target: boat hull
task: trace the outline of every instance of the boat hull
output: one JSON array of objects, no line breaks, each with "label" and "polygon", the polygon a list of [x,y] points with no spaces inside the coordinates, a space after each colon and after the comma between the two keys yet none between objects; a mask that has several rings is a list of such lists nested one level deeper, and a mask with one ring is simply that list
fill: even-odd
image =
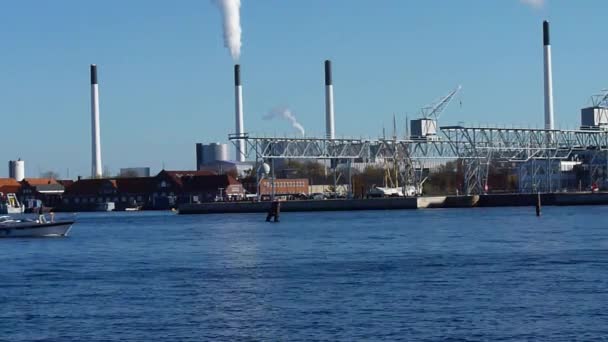
[{"label": "boat hull", "polygon": [[22,207],[18,207],[8,206],[2,205],[4,206],[0,206],[0,214],[7,214],[12,215],[17,214],[21,214],[24,212],[24,208]]},{"label": "boat hull", "polygon": [[19,223],[3,226],[0,225],[0,238],[36,237],[60,237],[67,236],[74,222],[72,221],[67,221],[65,222],[43,223]]}]

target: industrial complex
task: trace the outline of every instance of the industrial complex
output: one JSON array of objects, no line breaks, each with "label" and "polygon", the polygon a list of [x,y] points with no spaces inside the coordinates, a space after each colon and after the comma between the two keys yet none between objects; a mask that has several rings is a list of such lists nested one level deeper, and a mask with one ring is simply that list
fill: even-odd
[{"label": "industrial complex", "polygon": [[[325,137],[278,137],[254,136],[247,133],[244,124],[244,104],[241,65],[234,65],[235,131],[226,135],[234,147],[234,159],[229,158],[229,144],[219,142],[195,144],[196,169],[187,171],[163,171],[152,177],[149,168],[124,168],[118,177],[104,177],[102,170],[98,78],[97,65],[90,65],[91,93],[91,176],[87,180],[26,179],[24,161],[18,160],[9,162],[10,179],[0,183],[0,192],[6,193],[17,186],[21,201],[34,200],[41,201],[36,205],[78,210],[97,208],[102,203],[114,203],[103,208],[167,208],[206,202],[229,201],[259,201],[276,199],[347,199],[377,197],[418,197],[430,194],[428,184],[435,182],[441,195],[474,196],[501,193],[551,193],[596,192],[608,188],[608,90],[592,97],[592,105],[581,110],[580,128],[576,130],[555,129],[550,30],[549,22],[544,21],[542,26],[544,59],[544,128],[473,127],[465,125],[440,126],[440,116],[460,90],[460,85],[431,105],[422,109],[419,116],[410,120],[404,136],[397,136],[395,122],[392,136],[375,139],[358,139],[336,138],[336,123],[334,106],[332,64],[328,59],[324,63],[325,111]],[[437,181],[442,177],[452,177],[450,188]],[[382,170],[382,177],[372,178],[370,171]]]},{"label": "industrial complex", "polygon": [[[398,180],[393,186],[403,187],[402,195],[409,193],[406,188],[418,189],[417,195],[423,193],[424,183],[429,177],[429,165],[456,160],[462,169],[460,194],[483,194],[496,189],[501,189],[501,184],[489,184],[490,169],[507,168],[517,179],[519,192],[550,192],[598,189],[605,188],[608,162],[608,111],[608,92],[593,97],[593,106],[582,109],[580,130],[556,130],[554,122],[550,25],[546,20],[543,24],[545,125],[544,129],[454,126],[438,126],[437,117],[460,88],[456,89],[433,105],[425,109],[420,117],[410,122],[410,134],[403,138],[394,137],[375,139],[336,139],[331,62],[325,61],[326,111],[326,137],[310,138],[258,137],[242,132],[242,97],[237,90],[237,132],[229,137],[241,150],[244,142],[246,156],[255,161],[256,169],[263,164],[271,165],[283,159],[312,160],[326,162],[331,171],[352,182],[350,173],[354,164],[388,165]],[[240,76],[236,75],[238,80],[237,89],[241,87]]]}]

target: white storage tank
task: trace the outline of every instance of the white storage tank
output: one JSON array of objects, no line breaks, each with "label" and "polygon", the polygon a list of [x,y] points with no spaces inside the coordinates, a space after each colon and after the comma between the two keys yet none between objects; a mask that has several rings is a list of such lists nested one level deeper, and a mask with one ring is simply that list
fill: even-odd
[{"label": "white storage tank", "polygon": [[19,159],[16,161],[9,161],[9,177],[15,179],[15,180],[20,182],[21,181],[25,178],[25,164],[23,160]]}]

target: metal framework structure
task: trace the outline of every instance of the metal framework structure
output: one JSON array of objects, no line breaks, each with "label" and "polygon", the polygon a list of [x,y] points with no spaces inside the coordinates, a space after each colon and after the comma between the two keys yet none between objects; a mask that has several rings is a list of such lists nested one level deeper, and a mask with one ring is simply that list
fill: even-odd
[{"label": "metal framework structure", "polygon": [[421,186],[423,179],[422,171],[427,161],[460,159],[464,166],[464,189],[467,194],[478,194],[487,191],[487,183],[490,166],[500,162],[507,162],[519,166],[519,179],[527,191],[554,191],[560,188],[560,162],[583,157],[589,168],[589,183],[598,183],[606,180],[608,173],[608,132],[595,130],[558,130],[511,128],[447,126],[440,128],[443,138],[438,140],[380,139],[349,139],[254,137],[244,134],[228,136],[231,141],[246,140],[245,152],[247,157],[255,160],[257,164],[278,159],[296,159],[329,160],[335,165],[342,163],[349,165],[353,162],[362,163],[374,163],[382,161],[390,161],[398,167],[401,183],[405,186]]},{"label": "metal framework structure", "polygon": [[560,130],[478,127],[447,126],[441,128],[442,133],[452,145],[458,158],[462,159],[465,166],[465,192],[470,193],[483,193],[487,188],[487,180],[490,165],[496,161],[513,163],[519,166],[519,177],[524,189],[531,192],[538,191],[556,191],[560,186],[560,162],[577,158],[579,154],[586,156],[590,171],[590,183],[598,183],[605,180],[606,174],[606,163],[599,160],[605,161],[608,148],[608,133],[603,131]]},{"label": "metal framework structure", "polygon": [[247,134],[240,135],[233,134],[228,137],[234,141],[241,139],[246,141],[246,153],[247,157],[256,161],[256,168],[263,163],[278,159],[329,160],[333,165],[355,163],[390,163],[398,168],[399,183],[404,186],[414,186],[418,188],[424,180],[422,171],[428,161],[444,160],[457,158],[451,144],[446,141],[420,141],[401,139],[343,139],[271,137],[252,137]]}]

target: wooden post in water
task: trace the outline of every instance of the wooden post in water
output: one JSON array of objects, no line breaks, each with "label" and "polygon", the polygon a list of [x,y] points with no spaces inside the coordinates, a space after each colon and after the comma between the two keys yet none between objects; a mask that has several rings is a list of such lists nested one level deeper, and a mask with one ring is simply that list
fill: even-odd
[{"label": "wooden post in water", "polygon": [[274,217],[274,222],[279,222],[280,210],[280,202],[278,201],[272,201],[269,211],[267,215],[266,222],[270,222],[273,217]]},{"label": "wooden post in water", "polygon": [[280,202],[278,201],[273,202],[275,203],[274,221],[275,222],[279,222],[280,210]]},{"label": "wooden post in water", "polygon": [[540,192],[537,193],[536,210],[536,217],[541,216],[541,197]]}]

